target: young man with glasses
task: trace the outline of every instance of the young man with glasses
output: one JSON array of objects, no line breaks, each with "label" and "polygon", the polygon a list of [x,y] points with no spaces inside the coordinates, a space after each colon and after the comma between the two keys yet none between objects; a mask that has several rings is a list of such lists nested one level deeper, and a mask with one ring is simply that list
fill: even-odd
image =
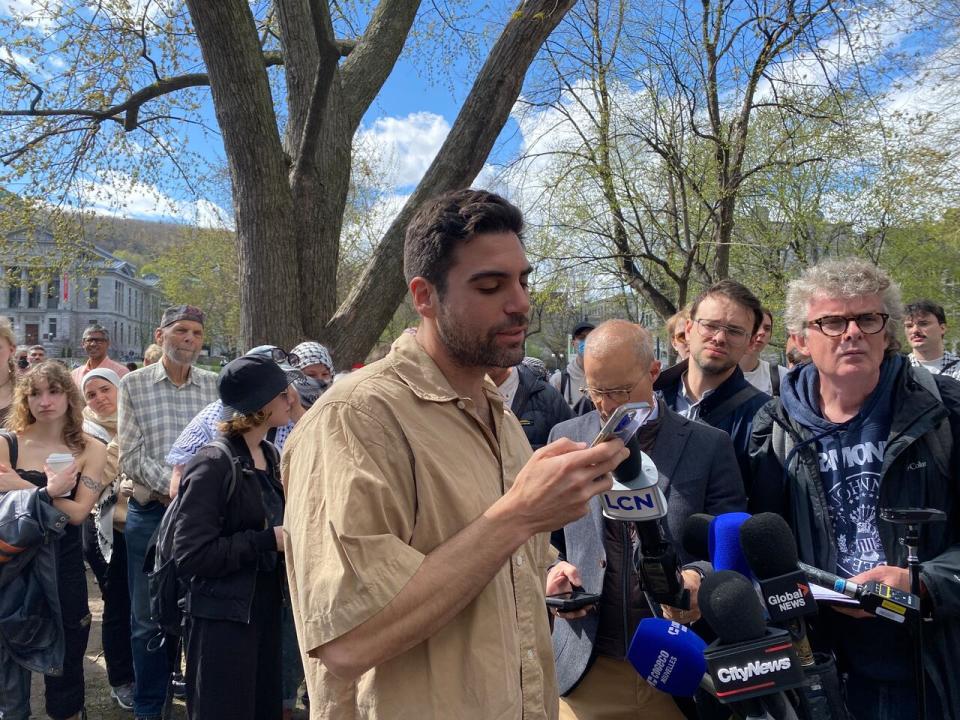
[{"label": "young man with glasses", "polygon": [[130,372],[124,365],[111,359],[108,354],[110,343],[108,331],[103,327],[97,324],[92,324],[85,329],[82,336],[82,346],[88,357],[87,362],[71,371],[71,376],[77,387],[82,387],[84,376],[92,370],[99,368],[112,370],[121,378]]},{"label": "young man with glasses", "polygon": [[[795,532],[800,560],[859,583],[875,581],[910,590],[903,528],[880,520],[878,508],[932,507],[946,511],[949,521],[926,526],[921,536],[921,608],[928,622],[923,622],[928,717],[960,718],[960,687],[954,677],[960,658],[960,509],[957,502],[960,384],[912,366],[897,350],[896,334],[902,312],[899,289],[883,271],[866,261],[849,258],[828,261],[808,269],[788,286],[786,316],[788,331],[810,361],[784,378],[780,398],[762,409],[755,420],[751,456],[752,488],[751,511],[774,511],[784,516]],[[832,605],[818,616],[818,640],[832,646],[845,677],[847,705],[860,718],[915,718],[918,712],[911,660],[912,645],[908,627]]]},{"label": "young man with glasses", "polygon": [[753,386],[745,379],[738,365],[760,326],[763,316],[760,302],[748,288],[732,280],[724,280],[708,288],[693,303],[685,328],[685,336],[690,352],[688,359],[673,366],[661,374],[654,387],[662,396],[668,407],[687,418],[699,421],[725,431],[731,437],[742,472],[746,469],[753,416],[771,397]]},{"label": "young man with glasses", "polygon": [[[553,642],[561,700],[560,720],[588,720],[617,717],[683,718],[674,700],[643,682],[624,656],[641,619],[652,616],[632,559],[635,538],[628,523],[603,518],[599,500],[591,501],[588,514],[552,534],[552,543],[560,550],[561,560],[548,572],[548,585],[560,581],[602,595],[594,612],[559,613],[554,623]],[[564,438],[589,444],[599,433],[602,423],[625,402],[648,402],[654,409],[639,433],[640,448],[651,457],[663,477],[661,484],[669,505],[665,521],[682,562],[692,563],[681,572],[692,599],[690,609],[663,608],[667,617],[681,623],[693,623],[700,617],[695,598],[704,566],[694,563],[679,544],[684,518],[696,512],[715,514],[745,510],[745,496],[731,441],[726,433],[677,415],[653,394],[653,384],[660,372],[660,363],[654,358],[652,337],[646,329],[623,320],[610,320],[597,327],[586,340],[584,363],[587,392],[598,409],[555,426],[549,441]]]}]

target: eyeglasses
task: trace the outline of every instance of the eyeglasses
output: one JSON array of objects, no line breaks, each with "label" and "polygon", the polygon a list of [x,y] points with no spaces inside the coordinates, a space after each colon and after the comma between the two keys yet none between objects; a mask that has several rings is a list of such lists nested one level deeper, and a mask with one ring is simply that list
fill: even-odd
[{"label": "eyeglasses", "polygon": [[832,315],[819,318],[808,322],[807,326],[817,326],[823,334],[830,337],[835,337],[843,335],[851,322],[855,322],[861,332],[870,335],[877,334],[883,330],[889,318],[887,313],[864,313],[856,316],[840,316]]},{"label": "eyeglasses", "polygon": [[270,351],[270,356],[273,361],[277,363],[285,363],[295,367],[299,364],[300,358],[295,353],[289,353],[278,347],[273,347]]},{"label": "eyeglasses", "polygon": [[97,344],[106,343],[109,341],[105,338],[99,338],[89,337],[83,339],[83,343],[88,344]]},{"label": "eyeglasses", "polygon": [[629,401],[632,393],[644,378],[641,378],[628,388],[612,389],[608,390],[595,388],[588,386],[584,386],[580,387],[580,393],[589,395],[595,404],[599,404],[605,397],[618,404],[623,404]]},{"label": "eyeglasses", "polygon": [[739,344],[748,340],[749,334],[747,330],[734,326],[726,325],[710,320],[696,319],[695,321],[700,337],[704,339],[710,339],[714,337],[722,331],[724,332],[728,341],[732,344]]},{"label": "eyeglasses", "polygon": [[681,332],[681,333],[674,334],[673,339],[681,342],[685,342],[686,338],[686,337],[685,333]]}]

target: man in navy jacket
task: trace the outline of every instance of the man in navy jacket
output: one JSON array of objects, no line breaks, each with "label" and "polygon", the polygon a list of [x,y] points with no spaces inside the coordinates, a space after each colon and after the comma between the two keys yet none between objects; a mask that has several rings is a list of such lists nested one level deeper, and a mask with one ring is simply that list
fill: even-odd
[{"label": "man in navy jacket", "polygon": [[724,431],[731,437],[743,478],[747,478],[749,445],[754,414],[771,398],[747,382],[738,364],[764,319],[761,304],[749,289],[733,280],[723,280],[710,287],[694,300],[689,318],[686,322],[686,336],[690,351],[689,358],[665,371],[653,386],[670,408],[684,417],[702,422]]}]

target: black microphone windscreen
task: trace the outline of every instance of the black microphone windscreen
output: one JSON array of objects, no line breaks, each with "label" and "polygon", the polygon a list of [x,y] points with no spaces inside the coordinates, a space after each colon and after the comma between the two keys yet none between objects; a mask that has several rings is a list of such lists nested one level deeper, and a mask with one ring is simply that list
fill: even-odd
[{"label": "black microphone windscreen", "polygon": [[786,521],[780,516],[774,513],[759,513],[744,521],[740,528],[740,543],[743,554],[755,576],[761,580],[788,574],[797,570],[798,557],[795,537]]},{"label": "black microphone windscreen", "polygon": [[617,479],[622,483],[629,483],[641,476],[642,470],[642,450],[636,432],[628,441],[625,446],[630,452],[629,456],[616,467],[613,472]]},{"label": "black microphone windscreen", "polygon": [[682,538],[682,546],[686,553],[698,560],[710,560],[709,543],[709,532],[711,523],[714,519],[713,515],[702,513],[696,513],[687,517],[683,525]]},{"label": "black microphone windscreen", "polygon": [[745,642],[763,637],[766,631],[766,623],[760,601],[751,581],[737,571],[721,570],[705,576],[698,591],[698,601],[701,614],[724,645]]}]

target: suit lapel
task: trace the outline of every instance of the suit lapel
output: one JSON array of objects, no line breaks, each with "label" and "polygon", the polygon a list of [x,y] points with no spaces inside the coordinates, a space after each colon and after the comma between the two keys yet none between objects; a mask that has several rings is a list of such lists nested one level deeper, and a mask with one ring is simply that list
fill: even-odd
[{"label": "suit lapel", "polygon": [[664,402],[660,404],[661,424],[653,451],[650,455],[661,476],[661,489],[666,494],[675,471],[681,457],[690,434],[690,421],[683,418],[667,408]]}]

